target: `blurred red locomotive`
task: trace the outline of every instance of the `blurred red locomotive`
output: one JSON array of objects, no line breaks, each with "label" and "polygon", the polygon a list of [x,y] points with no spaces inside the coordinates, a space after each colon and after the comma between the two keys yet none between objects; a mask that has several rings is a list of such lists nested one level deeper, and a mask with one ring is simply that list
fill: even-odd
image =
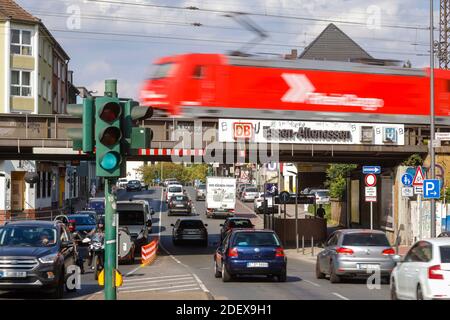
[{"label": "blurred red locomotive", "polygon": [[[197,117],[229,117],[294,120],[392,122],[423,124],[429,123],[429,89],[430,85],[429,69],[415,69],[392,66],[377,66],[360,63],[308,60],[271,60],[255,57],[226,56],[219,54],[186,54],[160,58],[156,63],[156,70],[153,76],[144,83],[141,92],[141,103],[165,111],[169,116],[186,115]],[[450,124],[450,71],[435,70],[435,102],[436,124]]]}]

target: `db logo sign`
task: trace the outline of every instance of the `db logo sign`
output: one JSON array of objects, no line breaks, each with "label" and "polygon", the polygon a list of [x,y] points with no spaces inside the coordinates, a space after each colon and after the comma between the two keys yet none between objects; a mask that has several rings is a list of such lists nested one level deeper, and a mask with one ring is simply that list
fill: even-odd
[{"label": "db logo sign", "polygon": [[252,137],[252,133],[253,127],[251,123],[234,123],[234,138],[237,139],[249,139]]}]

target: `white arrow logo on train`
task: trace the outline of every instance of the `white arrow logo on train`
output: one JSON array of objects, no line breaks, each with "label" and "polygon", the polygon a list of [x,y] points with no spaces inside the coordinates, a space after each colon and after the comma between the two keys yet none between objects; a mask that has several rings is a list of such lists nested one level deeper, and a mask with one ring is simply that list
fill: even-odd
[{"label": "white arrow logo on train", "polygon": [[315,88],[306,76],[302,74],[292,74],[282,73],[282,77],[286,82],[290,88],[281,99],[284,102],[298,103],[305,102],[308,93],[314,92]]}]

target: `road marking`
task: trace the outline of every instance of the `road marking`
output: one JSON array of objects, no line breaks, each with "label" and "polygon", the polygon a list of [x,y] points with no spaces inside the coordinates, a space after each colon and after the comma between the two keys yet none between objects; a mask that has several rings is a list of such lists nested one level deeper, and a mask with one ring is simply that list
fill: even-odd
[{"label": "road marking", "polygon": [[140,280],[136,279],[125,281],[124,282],[125,286],[127,284],[133,285],[135,283],[144,283],[159,282],[176,281],[180,281],[185,280],[192,279],[192,276],[188,276],[186,277],[182,277],[163,279],[158,279],[156,280],[152,279],[144,280],[145,279]]},{"label": "road marking", "polygon": [[124,281],[128,282],[135,281],[139,281],[151,279],[155,279],[172,278],[177,278],[189,276],[193,276],[190,274],[184,274],[182,275],[165,276],[155,277],[144,278],[134,279],[127,279]]},{"label": "road marking", "polygon": [[136,268],[132,270],[126,274],[125,273],[125,277],[126,277],[132,274],[141,268],[141,265]]},{"label": "road marking", "polygon": [[194,285],[198,285],[196,284],[188,284],[186,285],[182,285],[166,287],[153,288],[149,289],[131,290],[125,290],[120,292],[125,293],[133,293],[150,291],[154,291],[170,289],[177,288],[187,287],[191,287]]},{"label": "road marking", "polygon": [[308,280],[302,279],[303,281],[314,286],[319,287],[320,287],[320,285],[314,282]]},{"label": "road marking", "polygon": [[203,283],[200,279],[196,274],[193,274],[194,277],[198,283],[198,284],[202,290],[206,293],[210,293],[210,292]]},{"label": "road marking", "polygon": [[338,297],[343,300],[350,300],[350,299],[338,293],[334,292],[332,292],[332,294]]},{"label": "road marking", "polygon": [[188,289],[190,288],[186,289],[180,289],[167,291],[171,293],[186,291],[195,291],[199,289],[197,288]]},{"label": "road marking", "polygon": [[[166,284],[162,284],[164,285],[166,285],[165,289],[176,288],[174,287],[179,287],[179,285],[183,285],[196,286],[198,285],[193,278],[192,280],[186,281],[178,281],[177,280],[176,285]],[[155,289],[153,288],[149,288],[153,285],[149,284],[141,284],[143,285],[129,286],[125,286],[118,290],[123,291],[124,291],[124,289],[128,291],[131,289],[137,289],[145,287],[149,289]],[[161,284],[153,284],[156,285],[161,285]]]}]

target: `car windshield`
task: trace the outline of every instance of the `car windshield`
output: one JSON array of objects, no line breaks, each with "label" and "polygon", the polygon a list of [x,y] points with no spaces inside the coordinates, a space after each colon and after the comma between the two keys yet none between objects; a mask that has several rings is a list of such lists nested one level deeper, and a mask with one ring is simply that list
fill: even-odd
[{"label": "car windshield", "polygon": [[168,191],[172,193],[177,193],[182,192],[182,188],[180,187],[169,187]]},{"label": "car windshield", "polygon": [[236,234],[233,242],[233,246],[249,247],[262,246],[280,246],[280,243],[275,234],[271,232],[240,232]]},{"label": "car windshield", "polygon": [[204,184],[202,184],[198,186],[198,189],[203,190],[207,189],[206,188],[206,185]]},{"label": "car windshield", "polygon": [[233,220],[231,221],[230,222],[230,226],[233,228],[248,228],[253,226],[250,220]]},{"label": "car windshield", "polygon": [[173,196],[171,199],[171,200],[176,201],[186,201],[189,199],[185,196]]},{"label": "car windshield", "polygon": [[246,188],[245,191],[248,192],[257,192],[257,189],[255,188]]},{"label": "car windshield", "polygon": [[130,225],[143,225],[145,221],[144,212],[142,211],[118,211],[119,217],[119,225],[125,225],[123,226]]},{"label": "car windshield", "polygon": [[317,196],[322,197],[327,197],[329,196],[329,192],[327,191],[317,191],[316,194]]},{"label": "car windshield", "polygon": [[442,246],[440,247],[441,263],[450,263],[450,246]]},{"label": "car windshield", "polygon": [[191,228],[194,229],[203,228],[204,226],[202,221],[200,220],[183,220],[181,221],[180,222],[180,228],[184,228],[187,229]]},{"label": "car windshield", "polygon": [[105,205],[103,201],[93,201],[89,203],[89,207],[95,210],[100,210],[105,209]]},{"label": "car windshield", "polygon": [[136,180],[132,180],[127,183],[129,184],[138,184],[141,182]]},{"label": "car windshield", "polygon": [[151,78],[152,79],[158,79],[165,78],[170,76],[170,72],[175,65],[174,63],[166,63],[162,64],[155,65],[156,69],[154,73]]},{"label": "car windshield", "polygon": [[78,226],[89,225],[95,225],[96,223],[95,219],[94,219],[90,216],[68,216],[69,220],[75,220],[76,225]]},{"label": "car windshield", "polygon": [[42,247],[51,246],[55,245],[57,237],[57,229],[50,227],[24,226],[8,226],[0,229],[0,246],[32,247]]},{"label": "car windshield", "polygon": [[374,246],[389,247],[390,245],[388,240],[384,234],[372,233],[353,233],[344,235],[342,246]]}]

